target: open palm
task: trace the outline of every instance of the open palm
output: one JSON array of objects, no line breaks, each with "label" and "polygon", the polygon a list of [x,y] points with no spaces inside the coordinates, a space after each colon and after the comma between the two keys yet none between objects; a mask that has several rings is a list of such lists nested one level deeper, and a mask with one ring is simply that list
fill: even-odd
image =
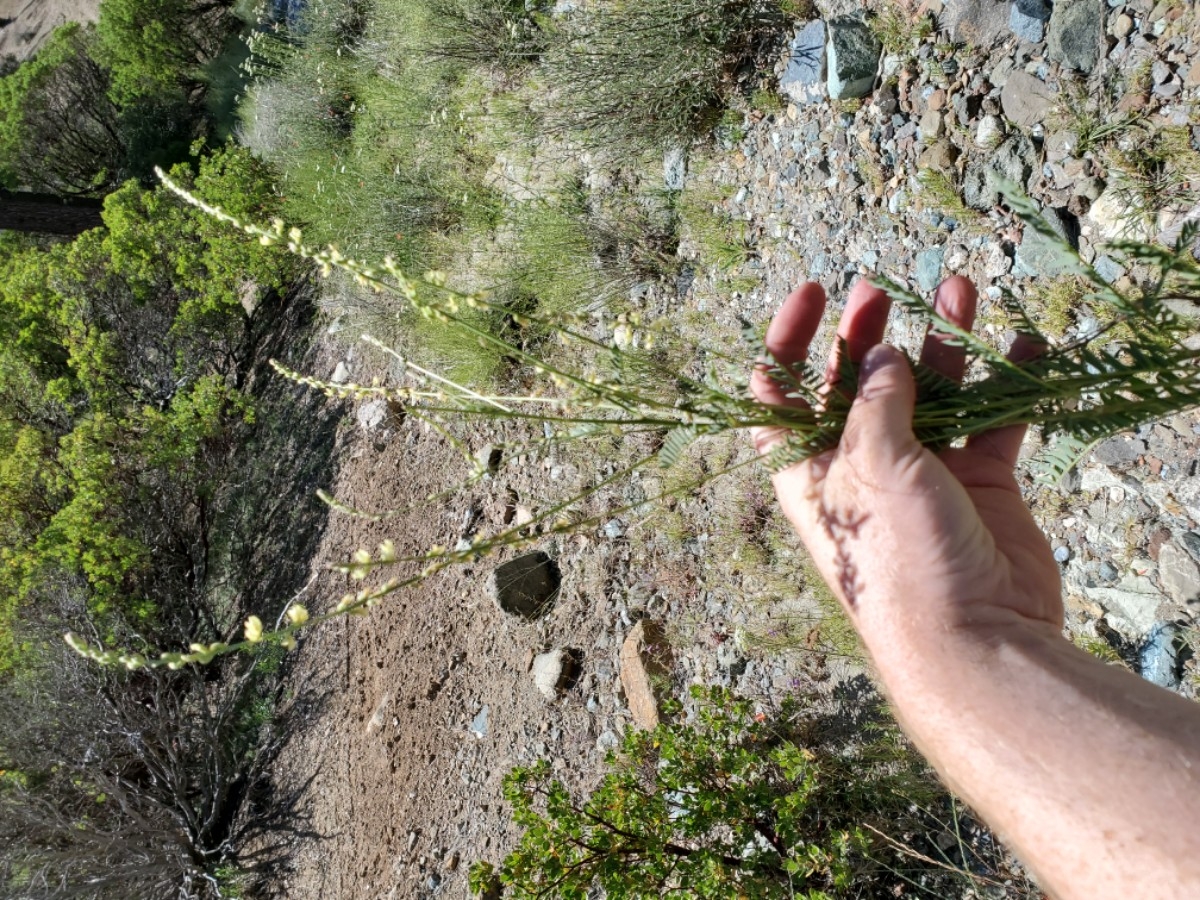
[{"label": "open palm", "polygon": [[[902,353],[881,343],[890,305],[886,294],[862,281],[852,291],[837,330],[852,361],[861,365],[859,392],[838,447],[776,473],[773,480],[781,506],[877,658],[890,645],[921,646],[950,631],[1035,622],[1059,632],[1063,617],[1059,574],[1049,546],[1022,499],[1013,472],[1025,427],[1012,426],[973,438],[967,446],[934,453],[918,444],[911,428],[916,386]],[[804,361],[825,310],[825,291],[810,282],[790,295],[767,331],[767,346],[778,364],[788,367]],[[943,283],[937,293],[938,312],[964,329],[972,328],[977,294],[968,280],[955,277]],[[964,351],[929,334],[920,360],[950,379],[962,380]],[[756,371],[751,388],[760,401],[775,404],[800,403],[763,371]],[[778,429],[759,429],[755,435],[756,447],[765,454],[784,437]],[[830,359],[827,379],[835,391],[838,361]],[[1014,348],[1014,357],[1028,356],[1035,349],[1024,341]]]}]

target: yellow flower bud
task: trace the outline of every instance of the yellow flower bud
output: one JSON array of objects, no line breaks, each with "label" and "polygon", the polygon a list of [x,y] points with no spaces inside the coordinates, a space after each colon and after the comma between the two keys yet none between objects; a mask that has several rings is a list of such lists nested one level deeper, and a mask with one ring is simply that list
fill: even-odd
[{"label": "yellow flower bud", "polygon": [[297,641],[293,635],[288,634],[283,637],[280,642],[281,646],[286,650],[293,650],[297,645]]},{"label": "yellow flower bud", "polygon": [[256,643],[262,640],[263,632],[263,624],[260,618],[255,615],[251,615],[245,620],[244,632],[246,640],[252,643]]},{"label": "yellow flower bud", "polygon": [[309,614],[305,607],[299,604],[294,604],[288,608],[286,615],[287,619],[295,626],[301,626],[307,623],[309,619]]}]

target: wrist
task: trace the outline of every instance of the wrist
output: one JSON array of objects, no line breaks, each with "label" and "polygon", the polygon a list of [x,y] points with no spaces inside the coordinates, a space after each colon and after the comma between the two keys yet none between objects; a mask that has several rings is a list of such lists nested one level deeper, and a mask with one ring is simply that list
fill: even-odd
[{"label": "wrist", "polygon": [[1025,664],[1039,660],[1047,662],[1070,647],[1056,626],[1046,621],[1031,619],[1005,607],[990,607],[956,610],[951,622],[947,616],[934,616],[932,622],[919,615],[905,616],[902,622],[860,623],[860,633],[888,695],[901,710],[910,703],[925,705],[931,701],[960,702],[962,695],[1003,685],[1011,668],[1020,660]]}]

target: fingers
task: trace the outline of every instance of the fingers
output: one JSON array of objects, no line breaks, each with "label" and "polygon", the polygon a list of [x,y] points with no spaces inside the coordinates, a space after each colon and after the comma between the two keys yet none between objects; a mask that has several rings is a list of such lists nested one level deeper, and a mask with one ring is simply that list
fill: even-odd
[{"label": "fingers", "polygon": [[[825,293],[819,284],[809,282],[803,285],[789,295],[771,322],[765,338],[766,347],[777,364],[789,370],[806,360],[809,348],[822,319],[826,303]],[[752,373],[751,390],[754,397],[761,402],[774,405],[795,405],[798,399],[788,397],[792,387],[771,378],[765,368],[760,366]]]},{"label": "fingers", "polygon": [[885,344],[879,344],[868,352],[860,368],[859,391],[849,413],[841,443],[843,451],[852,457],[859,456],[870,461],[861,468],[887,471],[897,463],[922,450],[911,429],[916,393],[916,388],[907,358],[900,350]]},{"label": "fingers", "polygon": [[[810,282],[801,286],[790,294],[771,322],[765,338],[766,347],[777,364],[789,370],[806,361],[810,344],[818,329],[825,310],[826,296],[820,285]],[[765,366],[760,365],[753,371],[750,388],[752,395],[761,402],[769,405],[804,406],[804,400],[788,396],[794,388],[789,383],[777,381],[770,376]],[[757,452],[766,455],[786,437],[785,429],[774,427],[758,427],[750,431]]]},{"label": "fingers", "polygon": [[[1010,467],[1015,467],[1027,429],[1026,424],[1017,424],[996,429],[971,437],[967,443],[967,448],[973,451],[994,457]],[[1045,350],[1045,343],[1034,335],[1018,334],[1007,356],[1012,362],[1021,363],[1035,358]]]},{"label": "fingers", "polygon": [[[974,323],[978,296],[974,285],[968,279],[954,275],[939,286],[935,298],[935,308],[938,314],[963,330],[970,331]],[[920,357],[920,362],[952,381],[960,382],[964,375],[966,355],[965,347],[951,345],[949,336],[930,330],[926,336]]]},{"label": "fingers", "polygon": [[853,287],[841,317],[837,331],[839,342],[833,349],[826,371],[826,382],[832,385],[838,383],[843,341],[851,362],[860,363],[871,348],[882,342],[890,309],[890,300],[884,292],[865,280],[860,280]]}]

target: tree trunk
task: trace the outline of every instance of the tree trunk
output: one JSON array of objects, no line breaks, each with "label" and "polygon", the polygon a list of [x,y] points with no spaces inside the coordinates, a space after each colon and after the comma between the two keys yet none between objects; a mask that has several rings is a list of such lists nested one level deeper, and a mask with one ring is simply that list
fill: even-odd
[{"label": "tree trunk", "polygon": [[13,192],[0,190],[0,229],[24,232],[73,236],[102,225],[101,213],[102,201],[88,198],[65,198],[53,195],[24,192]]}]

